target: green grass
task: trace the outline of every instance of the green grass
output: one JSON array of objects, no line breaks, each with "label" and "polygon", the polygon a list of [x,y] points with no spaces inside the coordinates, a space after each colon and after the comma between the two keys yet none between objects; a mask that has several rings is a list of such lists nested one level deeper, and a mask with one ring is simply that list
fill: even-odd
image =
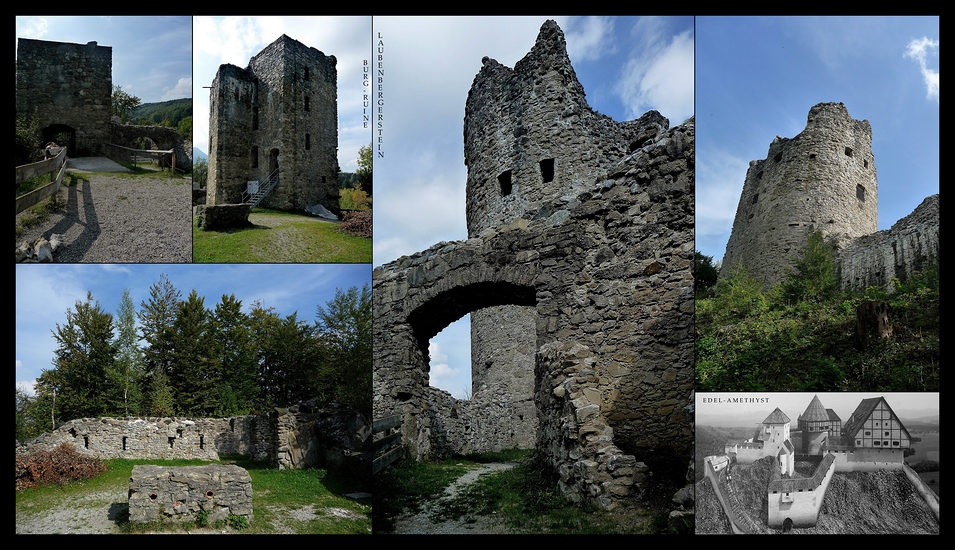
[{"label": "green grass", "polygon": [[193,261],[199,263],[371,263],[372,239],[354,237],[339,231],[337,222],[323,220],[307,215],[258,209],[254,209],[248,218],[253,227],[220,231],[204,231],[194,223],[193,234]]},{"label": "green grass", "polygon": [[[224,459],[220,463],[235,463],[247,470],[252,480],[254,521],[240,532],[253,534],[294,532],[298,534],[371,534],[372,509],[369,502],[358,502],[343,495],[356,489],[347,478],[331,471],[318,469],[292,470],[277,470],[265,464],[238,457],[232,460]],[[133,465],[152,464],[164,466],[184,466],[210,464],[200,460],[135,460],[116,459],[107,461],[108,471],[93,479],[60,487],[44,487],[17,492],[17,514],[39,514],[64,504],[88,507],[126,507],[117,514],[115,533],[172,532],[194,531],[200,529],[195,523],[157,523],[141,525],[129,523],[126,503],[108,503],[82,500],[84,496],[106,489],[123,492],[128,488]],[[208,526],[218,531],[236,529],[231,525],[221,522]]]},{"label": "green grass", "polygon": [[[481,518],[492,518],[514,534],[645,534],[662,532],[666,527],[666,511],[650,511],[636,507],[609,512],[570,503],[559,492],[556,481],[532,455],[533,451],[512,450],[499,453],[488,453],[426,464],[404,459],[377,475],[375,480],[376,500],[374,524],[376,532],[393,532],[396,518],[403,512],[417,513],[427,501],[439,501],[432,510],[431,519],[439,521],[453,520],[467,524],[476,522]],[[484,462],[501,460],[520,462],[515,468],[483,476],[475,483],[462,490],[453,498],[442,498],[444,489],[460,476]]]}]

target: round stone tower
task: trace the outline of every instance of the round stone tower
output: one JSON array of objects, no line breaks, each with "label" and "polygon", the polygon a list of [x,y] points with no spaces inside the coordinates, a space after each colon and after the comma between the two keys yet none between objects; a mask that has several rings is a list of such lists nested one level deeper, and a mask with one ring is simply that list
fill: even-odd
[{"label": "round stone tower", "polygon": [[787,271],[799,256],[810,233],[817,230],[843,247],[850,239],[876,232],[878,227],[878,187],[872,147],[871,127],[868,121],[852,119],[843,103],[820,103],[810,109],[806,129],[792,139],[776,137],[770,146],[767,158],[750,162],[721,270],[720,277],[728,277],[738,263],[742,263],[751,275],[767,288],[785,279]]}]

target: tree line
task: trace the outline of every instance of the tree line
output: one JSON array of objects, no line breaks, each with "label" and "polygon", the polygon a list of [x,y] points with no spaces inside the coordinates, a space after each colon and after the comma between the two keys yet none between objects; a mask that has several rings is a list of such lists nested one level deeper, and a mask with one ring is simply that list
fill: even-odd
[{"label": "tree line", "polygon": [[288,406],[314,397],[346,404],[370,416],[372,395],[371,378],[371,297],[368,285],[337,291],[334,299],[316,307],[316,319],[312,324],[298,318],[297,312],[284,317],[256,301],[245,313],[242,302],[233,295],[224,295],[211,309],[194,289],[184,300],[180,292],[163,274],[137,312],[127,288],[123,293],[116,316],[102,308],[90,293],[66,312],[66,322],[52,331],[57,344],[51,368],[43,371],[35,383],[35,395],[29,396],[17,388],[17,437],[20,441],[51,430],[54,425],[76,418],[112,416],[156,416],[223,417],[264,412],[278,406]]}]

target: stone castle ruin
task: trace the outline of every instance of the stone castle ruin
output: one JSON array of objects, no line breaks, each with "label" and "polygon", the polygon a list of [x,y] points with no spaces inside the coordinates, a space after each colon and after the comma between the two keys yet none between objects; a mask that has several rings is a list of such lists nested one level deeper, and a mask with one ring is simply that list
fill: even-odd
[{"label": "stone castle ruin", "polygon": [[313,400],[287,408],[277,408],[268,414],[240,416],[225,418],[164,418],[156,417],[75,419],[62,423],[53,431],[17,446],[17,452],[25,452],[32,448],[51,449],[63,443],[70,443],[78,452],[101,459],[190,459],[217,460],[223,455],[243,455],[257,461],[266,461],[281,469],[320,467],[345,468],[364,478],[370,477],[371,468],[368,444],[371,438],[371,425],[360,413],[334,403],[322,404]]},{"label": "stone castle ruin", "polygon": [[66,147],[69,157],[114,156],[109,144],[138,149],[140,139],[148,140],[149,148],[175,151],[176,168],[184,172],[192,172],[192,149],[185,147],[182,136],[176,130],[157,126],[122,125],[111,117],[112,95],[112,47],[99,45],[94,40],[86,45],[18,38],[17,57],[17,82],[16,109],[17,117],[37,116],[42,135],[42,143],[37,144],[38,150],[51,141]]},{"label": "stone castle ruin", "polygon": [[283,210],[303,210],[316,205],[338,212],[338,172],[337,77],[336,58],[283,35],[252,58],[245,69],[229,64],[221,65],[212,84],[210,95],[210,142],[207,205],[256,204]]},{"label": "stone castle ruin", "polygon": [[889,286],[893,277],[904,280],[938,255],[938,195],[929,197],[911,214],[886,231],[878,231],[878,184],[872,146],[872,130],[868,121],[852,119],[843,103],[820,103],[810,109],[806,128],[794,138],[775,137],[765,159],[750,162],[720,275],[727,278],[738,263],[745,265],[750,275],[767,287],[783,281],[812,232],[819,231],[836,245],[839,283],[842,288],[864,289],[868,286]]},{"label": "stone castle ruin", "polygon": [[16,112],[18,117],[38,114],[44,143],[52,141],[67,147],[70,157],[105,155],[105,145],[110,139],[112,84],[112,47],[100,46],[94,41],[85,45],[18,38],[17,45],[17,85]]},{"label": "stone castle ruin", "polygon": [[[535,447],[559,478],[561,490],[569,499],[609,508],[639,496],[654,464],[677,463],[685,468],[692,449],[693,329],[694,121],[673,128],[654,110],[635,121],[619,123],[590,109],[567,54],[563,33],[554,21],[543,24],[533,49],[512,70],[486,57],[468,95],[464,128],[468,240],[440,244],[374,269],[374,417],[401,416],[403,443],[417,459],[517,447]],[[429,339],[469,312],[472,320],[472,399],[463,401],[429,385]]]}]

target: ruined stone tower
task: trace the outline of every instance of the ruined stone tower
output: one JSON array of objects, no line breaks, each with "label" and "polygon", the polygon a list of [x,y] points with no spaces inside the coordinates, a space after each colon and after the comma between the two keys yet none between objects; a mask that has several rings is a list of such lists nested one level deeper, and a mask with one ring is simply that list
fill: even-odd
[{"label": "ruined stone tower", "polygon": [[337,79],[336,58],[283,35],[252,58],[245,69],[229,64],[221,65],[213,82],[210,94],[210,143],[207,205],[243,203],[243,194],[266,185],[272,175],[278,174],[278,185],[263,199],[262,206],[287,210],[301,210],[320,203],[330,210],[338,210],[338,172]]},{"label": "ruined stone tower", "polygon": [[745,264],[750,275],[768,287],[785,279],[787,269],[793,265],[810,233],[817,230],[836,241],[840,248],[853,239],[876,232],[878,227],[878,186],[872,147],[872,131],[868,121],[852,119],[843,103],[821,103],[810,108],[806,129],[792,139],[776,137],[770,146],[766,159],[750,162],[721,270],[720,277],[727,277],[737,263]]},{"label": "ruined stone tower", "polygon": [[109,142],[112,88],[111,70],[112,66],[112,48],[91,41],[85,45],[18,38],[17,57],[16,108],[17,117],[38,115],[44,143],[51,141],[67,147],[70,157],[104,155],[105,144]]},{"label": "ruined stone tower", "polygon": [[[554,212],[542,207],[545,201],[564,196],[573,196],[589,188],[615,162],[667,128],[669,121],[653,110],[636,121],[619,123],[591,109],[567,53],[564,35],[555,21],[544,22],[532,50],[511,69],[486,56],[469,92],[465,110],[464,150],[467,169],[466,210],[469,239],[490,231],[499,231],[521,217],[548,218]],[[535,313],[533,307],[509,305],[484,308],[471,313],[471,347],[472,395],[477,400],[488,394],[508,403],[507,414],[493,430],[510,435],[500,442],[502,448],[534,446],[537,424],[533,400],[536,341]]]}]

